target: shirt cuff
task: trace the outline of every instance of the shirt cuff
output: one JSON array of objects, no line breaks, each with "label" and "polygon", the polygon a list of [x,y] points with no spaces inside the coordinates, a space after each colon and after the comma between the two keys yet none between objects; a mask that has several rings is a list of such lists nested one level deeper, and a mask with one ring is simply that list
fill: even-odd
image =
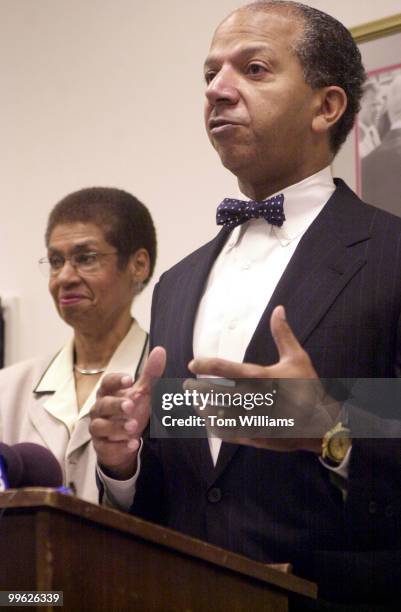
[{"label": "shirt cuff", "polygon": [[347,479],[349,474],[349,468],[352,446],[348,450],[342,462],[338,466],[334,466],[328,463],[321,457],[319,457],[319,460],[324,467],[332,472],[336,474],[344,479]]},{"label": "shirt cuff", "polygon": [[137,468],[135,474],[127,480],[117,480],[106,475],[101,469],[99,465],[97,465],[97,473],[103,487],[102,505],[127,512],[131,506],[136,492],[136,484],[141,468],[141,457],[143,442],[141,439],[137,455]]}]

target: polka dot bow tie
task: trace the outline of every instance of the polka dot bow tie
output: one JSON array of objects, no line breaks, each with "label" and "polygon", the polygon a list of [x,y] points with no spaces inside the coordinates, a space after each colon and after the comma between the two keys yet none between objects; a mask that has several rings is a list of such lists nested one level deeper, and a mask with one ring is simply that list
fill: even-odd
[{"label": "polka dot bow tie", "polygon": [[227,226],[230,230],[253,218],[263,218],[269,223],[281,227],[285,220],[285,216],[283,208],[284,196],[282,193],[266,200],[260,202],[256,201],[245,201],[229,198],[225,198],[217,208],[216,219],[216,224]]}]

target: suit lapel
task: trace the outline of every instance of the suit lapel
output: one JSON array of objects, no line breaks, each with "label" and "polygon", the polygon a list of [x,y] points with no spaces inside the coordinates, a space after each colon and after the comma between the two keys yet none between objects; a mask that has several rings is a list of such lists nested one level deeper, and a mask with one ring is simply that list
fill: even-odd
[{"label": "suit lapel", "polygon": [[278,356],[270,331],[270,319],[273,309],[280,304],[285,305],[287,317],[293,331],[300,343],[304,344],[344,287],[366,262],[365,256],[357,246],[370,238],[369,221],[365,206],[342,181],[336,181],[337,189],[324,208],[304,235],[277,286],[256,329],[245,354],[244,361],[268,365],[277,362]]},{"label": "suit lapel", "polygon": [[[176,285],[172,290],[179,298],[174,300],[176,312],[174,314],[177,323],[174,327],[175,339],[170,350],[170,355],[165,375],[167,377],[183,377],[183,372],[181,364],[188,364],[193,358],[193,333],[196,314],[209,273],[216,258],[225,243],[230,232],[223,228],[215,238],[192,255],[188,265],[182,266],[182,270],[177,279]],[[185,377],[193,377],[192,373],[187,370]]]},{"label": "suit lapel", "polygon": [[[218,479],[225,469],[230,462],[233,457],[241,447],[237,444],[225,442],[222,442],[216,465],[213,470],[214,471],[209,471],[207,483],[209,487]],[[209,454],[210,457],[210,451]]]},{"label": "suit lapel", "polygon": [[[178,300],[173,300],[176,311],[177,322],[174,326],[175,340],[171,345],[167,367],[164,376],[183,378],[183,369],[193,358],[193,333],[196,314],[209,274],[214,262],[230,234],[230,232],[223,227],[216,237],[193,254],[185,263],[176,281],[176,285],[171,288],[171,294],[179,296]],[[188,440],[181,446],[186,453],[188,461],[194,465],[206,482],[215,478],[215,473],[207,438]],[[187,369],[185,377],[193,377],[192,373]]]}]

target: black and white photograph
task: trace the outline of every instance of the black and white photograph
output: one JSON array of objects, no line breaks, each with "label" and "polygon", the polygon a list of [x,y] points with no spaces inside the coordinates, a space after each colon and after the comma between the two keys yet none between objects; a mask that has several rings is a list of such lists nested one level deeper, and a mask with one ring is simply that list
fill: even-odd
[{"label": "black and white photograph", "polygon": [[364,200],[377,205],[381,202],[386,202],[386,209],[401,217],[401,64],[390,67],[386,67],[369,73],[365,85],[356,129],[357,137],[357,156],[359,164],[361,193]]}]

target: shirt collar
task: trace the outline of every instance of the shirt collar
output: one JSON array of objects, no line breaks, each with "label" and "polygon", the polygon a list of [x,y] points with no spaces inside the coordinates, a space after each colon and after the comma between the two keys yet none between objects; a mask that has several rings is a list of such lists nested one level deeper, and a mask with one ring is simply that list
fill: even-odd
[{"label": "shirt collar", "polygon": [[[138,323],[134,320],[129,331],[118,346],[101,378],[107,373],[119,371],[128,373],[134,377],[133,366],[137,366],[147,336]],[[54,393],[73,375],[73,368],[74,341],[72,337],[56,356],[50,364],[37,385],[34,391],[37,393]],[[133,347],[137,346],[139,355],[137,360],[133,354]]]},{"label": "shirt collar", "polygon": [[249,226],[259,225],[268,232],[276,236],[283,246],[294,239],[305,231],[317,216],[325,204],[334,192],[336,188],[333,179],[331,167],[329,166],[322,170],[306,178],[299,182],[269,196],[272,197],[280,193],[284,194],[284,209],[286,220],[280,228],[266,223],[265,219],[253,219],[234,229],[229,241],[232,246],[237,243],[247,230]]}]

